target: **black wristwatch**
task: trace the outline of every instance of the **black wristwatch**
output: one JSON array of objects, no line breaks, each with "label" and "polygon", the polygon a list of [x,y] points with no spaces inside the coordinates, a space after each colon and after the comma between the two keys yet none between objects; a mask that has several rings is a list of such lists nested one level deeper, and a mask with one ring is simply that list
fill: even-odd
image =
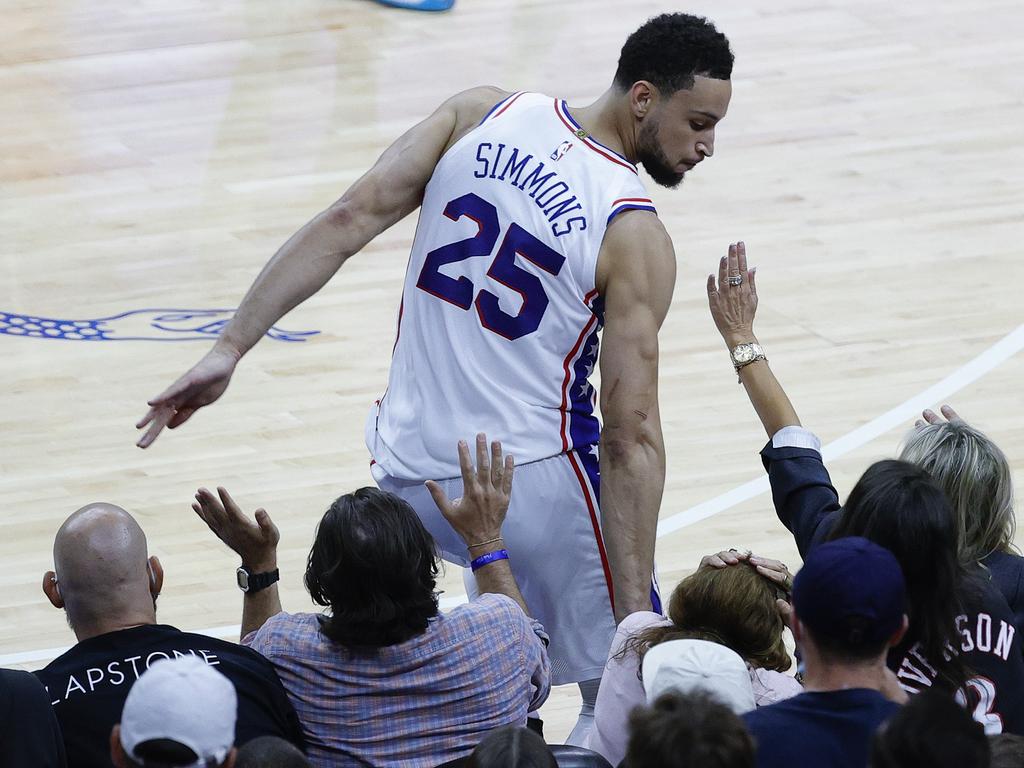
[{"label": "black wristwatch", "polygon": [[279,569],[263,573],[253,573],[247,566],[242,565],[237,568],[236,573],[237,584],[240,590],[247,594],[252,594],[262,590],[277,582],[280,578]]}]

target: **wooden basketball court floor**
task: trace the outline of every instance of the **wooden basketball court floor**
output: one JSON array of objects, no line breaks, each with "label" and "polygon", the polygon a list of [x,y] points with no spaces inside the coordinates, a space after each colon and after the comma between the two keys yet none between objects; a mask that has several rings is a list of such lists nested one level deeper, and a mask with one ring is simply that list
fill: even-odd
[{"label": "wooden basketball court floor", "polygon": [[[224,400],[145,452],[135,448],[135,423],[152,397],[209,348],[183,329],[215,330],[223,315],[171,311],[233,308],[264,261],[303,222],[338,196],[389,142],[451,93],[480,83],[543,91],[582,105],[605,89],[624,37],[648,16],[679,7],[652,0],[459,0],[454,12],[434,16],[384,9],[365,0],[77,2],[5,0],[0,38],[0,261],[0,511],[0,665],[34,669],[74,638],[39,590],[42,573],[51,566],[52,536],[66,515],[93,499],[118,503],[136,514],[167,571],[160,621],[230,635],[241,614],[232,556],[189,510],[197,486],[225,484],[248,509],[264,504],[281,527],[283,604],[294,612],[311,608],[300,579],[314,527],[331,498],[371,481],[362,436],[366,411],[385,383],[401,281],[416,218],[407,219],[354,258],[325,290],[279,323],[286,331],[321,331],[303,342],[265,339],[243,362]],[[662,402],[669,460],[657,561],[666,593],[704,552],[743,547],[799,565],[794,545],[772,512],[757,454],[765,439],[706,312],[704,279],[729,241],[744,238],[759,272],[761,306],[756,329],[803,419],[827,443],[836,485],[845,493],[868,462],[892,454],[919,407],[948,400],[1002,444],[1024,486],[1022,247],[1024,212],[1024,7],[1016,0],[905,0],[695,0],[685,9],[710,16],[731,39],[737,57],[732,108],[719,129],[716,155],[673,193],[649,186],[678,251],[680,266],[673,307],[662,333]],[[543,711],[551,739],[565,736],[574,719],[575,687],[556,690]],[[464,593],[457,568],[442,579],[447,601]]]}]

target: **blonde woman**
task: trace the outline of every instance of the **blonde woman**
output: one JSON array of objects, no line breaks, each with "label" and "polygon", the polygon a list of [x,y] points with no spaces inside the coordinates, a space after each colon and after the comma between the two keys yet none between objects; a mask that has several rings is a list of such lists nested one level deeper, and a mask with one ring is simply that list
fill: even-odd
[{"label": "blonde woman", "polygon": [[968,424],[948,405],[943,405],[940,415],[928,409],[901,448],[899,458],[924,468],[946,492],[955,514],[959,560],[967,567],[982,565],[993,583],[1004,596],[1013,612],[1018,631],[1024,631],[1024,558],[1014,551],[1015,519],[1011,470],[1004,454],[985,434]]}]

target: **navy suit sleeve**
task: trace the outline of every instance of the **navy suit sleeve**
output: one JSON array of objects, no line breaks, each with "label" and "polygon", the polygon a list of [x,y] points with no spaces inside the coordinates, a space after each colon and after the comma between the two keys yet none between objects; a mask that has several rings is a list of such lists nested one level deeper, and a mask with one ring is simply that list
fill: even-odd
[{"label": "navy suit sleeve", "polygon": [[1024,558],[1013,553],[997,551],[990,554],[981,561],[993,583],[1004,596],[1014,616],[1014,624],[1019,632],[1024,633]]},{"label": "navy suit sleeve", "polygon": [[780,520],[793,535],[801,555],[805,557],[810,548],[824,540],[834,524],[840,509],[838,495],[832,484],[819,452],[812,449],[791,447],[774,448],[770,441],[761,452],[762,460],[769,477],[775,509]]}]

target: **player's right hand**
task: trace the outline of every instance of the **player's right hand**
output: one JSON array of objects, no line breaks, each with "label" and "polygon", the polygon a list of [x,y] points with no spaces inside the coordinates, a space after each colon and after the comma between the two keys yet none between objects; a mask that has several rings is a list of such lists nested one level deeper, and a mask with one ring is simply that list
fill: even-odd
[{"label": "player's right hand", "polygon": [[137,446],[144,449],[153,443],[164,427],[174,429],[187,421],[198,409],[216,401],[226,389],[239,359],[236,354],[215,347],[187,372],[162,393],[148,402],[150,409],[136,425],[137,430],[149,427],[137,442]]}]

